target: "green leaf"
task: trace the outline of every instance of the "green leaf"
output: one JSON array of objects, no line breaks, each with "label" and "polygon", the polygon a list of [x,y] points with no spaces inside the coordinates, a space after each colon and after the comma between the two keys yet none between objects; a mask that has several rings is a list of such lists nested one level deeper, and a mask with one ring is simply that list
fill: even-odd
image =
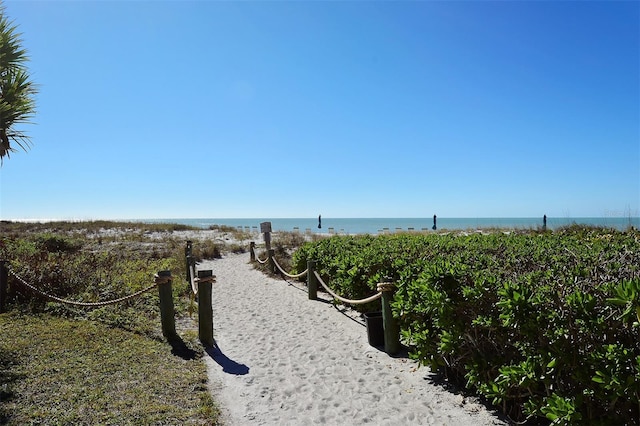
[{"label": "green leaf", "polygon": [[617,305],[626,305],[628,302],[629,301],[618,298],[606,298],[607,302]]},{"label": "green leaf", "polygon": [[606,374],[600,371],[596,371],[596,375],[592,377],[592,381],[597,382],[595,383],[605,384],[608,382],[605,380],[607,376]]}]

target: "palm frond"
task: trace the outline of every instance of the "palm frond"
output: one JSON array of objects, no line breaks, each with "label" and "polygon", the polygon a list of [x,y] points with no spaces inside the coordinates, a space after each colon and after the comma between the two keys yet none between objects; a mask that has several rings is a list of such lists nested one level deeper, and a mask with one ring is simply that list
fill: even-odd
[{"label": "palm frond", "polygon": [[27,123],[35,113],[35,96],[37,89],[30,77],[24,64],[28,59],[26,50],[21,47],[21,34],[17,32],[17,26],[6,17],[4,6],[0,2],[0,165],[5,157],[9,158],[11,152],[16,151],[15,147],[11,146],[12,142],[25,151],[31,147],[30,137],[13,127],[17,124]]}]

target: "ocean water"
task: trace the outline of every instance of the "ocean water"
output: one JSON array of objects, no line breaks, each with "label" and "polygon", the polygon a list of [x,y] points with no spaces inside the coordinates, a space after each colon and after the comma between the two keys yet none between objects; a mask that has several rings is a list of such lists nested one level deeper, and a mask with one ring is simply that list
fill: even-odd
[{"label": "ocean water", "polygon": [[[318,229],[318,217],[314,218],[219,218],[183,219],[147,219],[138,221],[145,222],[167,222],[185,224],[206,229],[213,225],[222,225],[251,230],[259,232],[261,222],[271,222],[273,231],[294,231],[318,233],[363,234],[371,234],[392,233],[402,231],[432,231],[433,223],[433,217],[421,218],[338,218],[322,217],[321,223],[322,227]],[[535,229],[543,227],[543,218],[444,218],[437,217],[437,230],[474,230],[490,228],[511,229]],[[547,229],[555,229],[574,224],[578,224],[612,228],[624,230],[630,227],[640,228],[640,217],[559,218],[547,217]]]}]

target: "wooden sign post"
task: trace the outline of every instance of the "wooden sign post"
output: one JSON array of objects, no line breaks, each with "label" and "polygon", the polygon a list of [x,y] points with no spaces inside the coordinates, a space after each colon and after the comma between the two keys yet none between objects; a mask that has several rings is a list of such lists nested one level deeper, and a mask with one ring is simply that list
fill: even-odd
[{"label": "wooden sign post", "polygon": [[271,247],[271,233],[272,231],[271,222],[264,222],[260,223],[261,231],[264,235],[265,247],[268,253],[270,251]]}]

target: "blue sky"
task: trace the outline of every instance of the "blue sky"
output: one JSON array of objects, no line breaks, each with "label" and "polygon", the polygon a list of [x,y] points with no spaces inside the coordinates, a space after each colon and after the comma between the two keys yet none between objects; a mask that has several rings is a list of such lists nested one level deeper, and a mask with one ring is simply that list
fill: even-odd
[{"label": "blue sky", "polygon": [[417,1],[405,2],[361,1],[5,1],[6,13],[18,26],[30,56],[29,69],[39,88],[34,124],[20,127],[31,136],[33,148],[12,154],[0,170],[0,219],[220,218],[345,217],[536,217],[638,216],[640,206],[640,3],[635,1],[580,2],[532,1]]}]

